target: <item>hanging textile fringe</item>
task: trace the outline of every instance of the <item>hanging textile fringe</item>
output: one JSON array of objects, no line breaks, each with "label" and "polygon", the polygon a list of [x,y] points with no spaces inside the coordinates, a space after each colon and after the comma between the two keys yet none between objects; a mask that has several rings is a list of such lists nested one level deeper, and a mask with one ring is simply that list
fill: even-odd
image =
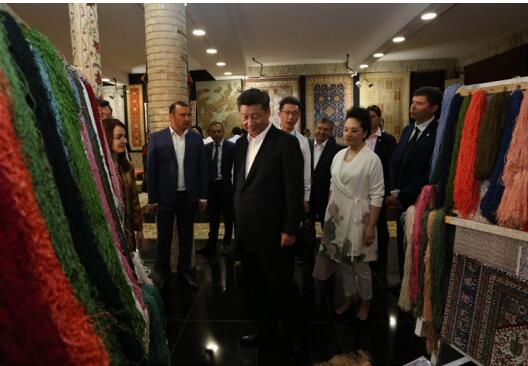
[{"label": "hanging textile fringe", "polygon": [[[468,108],[471,101],[471,95],[464,97],[461,105],[457,120],[456,126],[456,130],[454,139],[453,150],[451,156],[449,171],[449,176],[447,181],[446,194],[444,205],[448,213],[452,211],[454,202],[453,198],[454,184],[454,179],[456,172],[458,154],[461,140],[465,117],[467,113]],[[440,205],[437,207],[441,207]]]},{"label": "hanging textile fringe", "polygon": [[164,330],[164,324],[165,322],[163,308],[163,301],[160,296],[158,290],[151,284],[144,284],[142,288],[144,298],[149,310],[150,318],[150,328],[149,365],[170,365],[170,352],[168,348]]},{"label": "hanging textile fringe", "polygon": [[[429,217],[431,213],[430,208],[433,204],[432,202],[429,208],[428,206],[422,217],[421,228],[422,233],[419,254],[418,267],[419,265],[418,274],[418,290],[416,304],[415,308],[416,308],[415,314],[422,316],[423,310],[423,295],[425,283],[425,254],[428,244],[429,239],[428,234],[428,223]],[[434,203],[434,197],[433,200]]]},{"label": "hanging textile fringe", "polygon": [[142,314],[136,308],[136,301],[131,288],[126,279],[115,248],[110,235],[100,202],[92,198],[98,196],[79,133],[78,108],[63,65],[51,43],[37,32],[27,29],[26,36],[34,48],[38,49],[41,53],[50,78],[52,90],[57,99],[60,115],[60,125],[63,135],[62,144],[66,146],[67,155],[52,153],[50,159],[54,161],[54,172],[60,189],[76,248],[92,282],[97,288],[108,310],[115,316],[119,323],[116,329],[121,347],[126,353],[128,361],[136,363],[146,358],[146,324]]},{"label": "hanging textile fringe", "polygon": [[421,262],[420,252],[422,241],[422,235],[426,234],[422,230],[422,220],[426,211],[434,202],[436,190],[436,187],[432,185],[425,185],[423,188],[415,204],[415,210],[412,234],[412,265],[409,284],[409,291],[412,304],[416,304],[419,290],[420,260]]},{"label": "hanging textile fringe", "polygon": [[400,294],[398,304],[401,309],[405,311],[411,311],[411,304],[409,288],[409,281],[412,265],[412,240],[415,212],[415,206],[411,205],[405,212],[403,225],[404,227],[405,259],[404,264],[404,273],[402,278],[401,285]]},{"label": "hanging textile fringe", "polygon": [[432,211],[428,217],[427,224],[427,228],[428,244],[425,252],[424,259],[424,278],[423,301],[423,317],[425,321],[432,322],[432,312],[431,289],[431,255],[432,229],[435,216],[438,214],[438,211]]},{"label": "hanging textile fringe", "polygon": [[474,174],[475,163],[477,148],[476,144],[478,135],[479,126],[486,107],[486,94],[483,90],[478,90],[472,94],[471,102],[465,117],[464,124],[457,161],[457,166],[454,181],[454,205],[460,217],[464,218],[468,218],[474,214],[479,201],[479,186]]},{"label": "hanging textile fringe", "polygon": [[446,136],[449,132],[448,120],[452,112],[451,107],[456,95],[457,90],[463,85],[459,83],[455,83],[446,88],[443,95],[440,118],[438,120],[438,127],[436,133],[435,145],[434,148],[431,162],[430,179],[431,183],[435,183],[433,180],[434,174],[442,147],[446,138]]},{"label": "hanging textile fringe", "polygon": [[506,106],[508,101],[509,93],[504,91],[503,93],[494,94],[489,102],[479,127],[477,142],[477,150],[475,166],[475,176],[477,180],[482,181],[488,178],[492,173],[501,141],[505,122]]},{"label": "hanging textile fringe", "polygon": [[[76,365],[93,364],[108,365],[109,359],[103,345],[85,311],[74,295],[72,288],[54,252],[50,237],[33,191],[31,175],[24,164],[25,159],[11,123],[12,118],[5,94],[3,94],[0,120],[2,131],[2,153],[0,157],[1,207],[1,219],[4,235],[1,239],[4,253],[11,253],[7,260],[15,265],[14,272],[4,273],[1,286],[5,285],[6,277],[18,277],[17,273],[26,271],[31,273],[27,283],[18,283],[18,287],[11,288],[12,293],[3,292],[2,319],[2,333],[11,327],[12,333],[3,334],[2,343],[6,342],[8,347],[2,354],[15,356],[13,360],[24,357],[16,352],[28,353],[28,345],[42,334],[43,344],[29,357],[42,361],[42,355],[51,356],[50,362],[57,364],[72,364]],[[10,297],[16,298],[15,292],[31,292],[33,287],[36,291],[34,303],[15,304],[6,313],[4,303]],[[35,314],[35,306],[45,312],[44,319],[39,319],[44,324],[27,322],[9,324],[9,318],[16,319],[15,312],[32,319]],[[2,74],[2,89],[7,90],[7,81]],[[24,339],[24,343],[20,348],[15,339]],[[20,332],[26,333],[27,339],[20,338]],[[9,266],[3,266],[3,271],[9,270]],[[49,351],[45,348],[57,348]],[[27,329],[19,329],[25,325]],[[26,277],[21,273],[22,280]],[[14,329],[9,325],[16,325]]]},{"label": "hanging textile fringe", "polygon": [[506,122],[501,143],[493,172],[490,178],[490,185],[480,204],[480,209],[483,216],[492,223],[496,224],[496,212],[502,197],[504,190],[504,186],[501,178],[504,168],[507,153],[512,137],[513,130],[515,126],[523,97],[522,91],[517,90],[510,96],[506,110]]},{"label": "hanging textile fringe", "polygon": [[453,228],[448,236],[448,226],[445,222],[446,210],[440,210],[435,215],[432,220],[430,247],[431,247],[430,265],[431,281],[431,291],[432,317],[433,329],[438,333],[440,333],[443,316],[444,307],[447,293],[447,289],[446,282],[448,284],[451,267],[451,261],[453,254]]},{"label": "hanging textile fringe", "polygon": [[502,179],[504,183],[504,193],[497,211],[497,217],[499,225],[515,229],[522,230],[528,221],[528,114],[528,91],[523,92],[523,99],[507,155]]},{"label": "hanging textile fringe", "polygon": [[149,285],[153,285],[153,283],[149,276],[151,272],[149,268],[145,266],[140,256],[138,251],[134,251],[133,253],[132,251],[132,259],[134,264],[134,268],[140,284],[143,285],[147,284]]}]

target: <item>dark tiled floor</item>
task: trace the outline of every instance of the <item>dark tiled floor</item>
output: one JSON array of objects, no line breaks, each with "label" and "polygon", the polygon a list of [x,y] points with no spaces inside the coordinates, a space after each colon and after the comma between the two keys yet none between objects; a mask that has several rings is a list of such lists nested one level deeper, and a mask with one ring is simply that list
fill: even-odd
[{"label": "dark tiled floor", "polygon": [[[164,294],[167,323],[167,335],[174,365],[224,365],[228,366],[249,365],[287,365],[285,352],[277,345],[268,345],[250,349],[240,347],[239,340],[240,336],[254,331],[251,318],[244,307],[240,291],[237,285],[237,272],[231,255],[219,254],[212,259],[197,255],[197,276],[202,284],[196,292],[181,285],[175,274],[171,280],[170,290]],[[398,310],[396,294],[380,286],[375,279],[370,319],[362,324],[355,320],[352,311],[337,319],[333,310],[335,303],[340,301],[339,292],[334,290],[340,279],[333,279],[322,285],[312,281],[310,266],[296,267],[295,280],[302,292],[304,312],[308,321],[308,330],[311,341],[309,352],[311,363],[326,361],[334,355],[361,349],[369,352],[375,366],[391,366],[402,365],[426,354],[424,340],[414,335],[414,319]],[[152,265],[155,241],[147,240],[141,252],[148,266]],[[198,241],[197,248],[206,243]]]}]

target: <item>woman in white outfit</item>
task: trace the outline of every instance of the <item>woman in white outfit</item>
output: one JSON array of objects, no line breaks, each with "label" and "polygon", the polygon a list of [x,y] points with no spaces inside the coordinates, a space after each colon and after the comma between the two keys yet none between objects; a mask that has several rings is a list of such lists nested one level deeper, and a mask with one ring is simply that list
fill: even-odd
[{"label": "woman in white outfit", "polygon": [[384,196],[383,168],[379,157],[365,145],[365,140],[370,134],[370,112],[363,108],[354,107],[347,112],[343,135],[343,139],[348,147],[337,153],[332,161],[330,196],[325,216],[324,230],[313,273],[314,279],[325,280],[338,271],[342,273],[345,299],[344,303],[335,310],[338,315],[344,313],[353,303],[354,296],[357,289],[360,300],[356,315],[361,320],[365,320],[368,316],[372,291],[372,275],[368,262],[377,260],[377,243],[376,224]]}]

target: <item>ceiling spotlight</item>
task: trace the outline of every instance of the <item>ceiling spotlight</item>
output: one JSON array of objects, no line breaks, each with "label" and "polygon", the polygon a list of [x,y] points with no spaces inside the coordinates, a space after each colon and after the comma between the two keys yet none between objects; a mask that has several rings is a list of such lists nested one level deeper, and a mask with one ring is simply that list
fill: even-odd
[{"label": "ceiling spotlight", "polygon": [[366,64],[363,64],[359,65],[360,70],[361,69],[365,69],[368,68],[368,65]]},{"label": "ceiling spotlight", "polygon": [[405,41],[405,37],[401,36],[396,36],[398,37],[395,37],[391,40],[395,43],[400,43],[404,41]]},{"label": "ceiling spotlight", "polygon": [[196,36],[203,36],[207,33],[202,29],[196,29],[192,31],[192,34]]},{"label": "ceiling spotlight", "polygon": [[232,72],[224,72],[224,75],[227,76],[231,76],[232,74]]},{"label": "ceiling spotlight", "polygon": [[361,82],[360,81],[356,81],[355,83],[356,87],[360,88],[361,86]]},{"label": "ceiling spotlight", "polygon": [[215,54],[219,51],[216,50],[218,49],[210,48],[205,51],[209,54]]},{"label": "ceiling spotlight", "polygon": [[437,14],[433,12],[427,12],[429,13],[424,13],[421,17],[422,20],[431,20],[437,17]]},{"label": "ceiling spotlight", "polygon": [[384,56],[384,53],[378,52],[380,53],[376,53],[372,55],[376,58],[379,58]]},{"label": "ceiling spotlight", "polygon": [[215,64],[219,67],[223,67],[226,66],[226,63],[224,62],[218,62]]}]

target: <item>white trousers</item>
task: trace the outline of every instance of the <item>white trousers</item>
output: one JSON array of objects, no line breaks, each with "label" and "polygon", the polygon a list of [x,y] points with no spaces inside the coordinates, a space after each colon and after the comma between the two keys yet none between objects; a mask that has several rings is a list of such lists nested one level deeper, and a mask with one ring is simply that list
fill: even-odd
[{"label": "white trousers", "polygon": [[353,295],[357,292],[362,300],[367,301],[371,300],[372,296],[372,273],[368,262],[357,262],[350,265],[341,265],[340,268],[343,283],[344,295],[348,297]]}]

